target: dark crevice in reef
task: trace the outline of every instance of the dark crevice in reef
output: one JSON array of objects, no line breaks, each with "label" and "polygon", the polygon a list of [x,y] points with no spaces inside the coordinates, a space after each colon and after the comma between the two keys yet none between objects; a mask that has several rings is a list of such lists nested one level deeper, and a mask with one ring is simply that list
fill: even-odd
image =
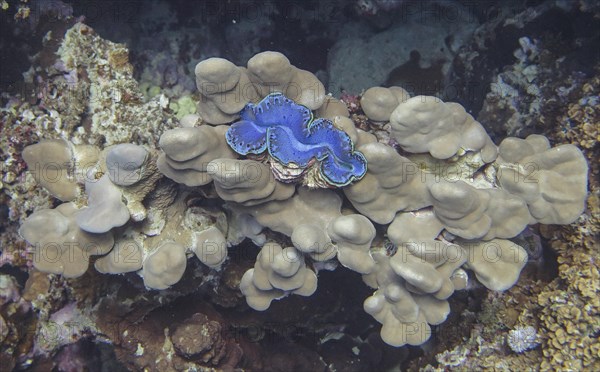
[{"label": "dark crevice in reef", "polygon": [[548,282],[557,277],[559,273],[558,268],[559,266],[557,253],[551,248],[548,240],[544,239],[542,241],[542,248],[541,267],[539,271],[542,276],[542,279]]},{"label": "dark crevice in reef", "polygon": [[15,20],[16,7],[12,6],[5,11],[0,9],[0,50],[4,51],[0,55],[0,92],[23,93],[23,74],[28,70],[31,63],[31,57],[43,49],[43,42],[44,36],[53,35],[48,39],[50,43],[62,40],[61,36],[72,23],[66,23],[56,18],[56,14],[50,13],[37,16],[37,9],[33,8],[29,20]]},{"label": "dark crevice in reef", "polygon": [[0,196],[0,221],[2,221],[0,224],[0,233],[4,232],[6,228],[5,224],[9,217],[9,213],[10,211],[8,205],[8,201],[4,200],[7,198],[4,194]]},{"label": "dark crevice in reef", "polygon": [[[24,287],[26,282],[29,277],[29,274],[15,266],[9,265],[2,265],[4,266],[0,266],[0,275],[9,275],[15,278],[22,289]],[[0,253],[2,253],[2,251],[0,248]]]},{"label": "dark crevice in reef", "polygon": [[28,63],[28,55],[35,46],[29,45],[32,41],[29,37],[17,38],[12,37],[12,33],[9,29],[14,27],[12,21],[6,20],[10,17],[6,14],[0,14],[0,36],[0,48],[3,50],[11,50],[11,53],[0,53],[0,90],[5,91],[14,91],[16,83],[22,80],[22,74],[27,69]]}]

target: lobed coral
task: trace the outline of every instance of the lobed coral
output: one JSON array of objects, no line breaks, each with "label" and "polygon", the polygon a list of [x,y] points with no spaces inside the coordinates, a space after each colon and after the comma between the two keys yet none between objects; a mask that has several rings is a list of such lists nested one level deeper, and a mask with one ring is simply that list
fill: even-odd
[{"label": "lobed coral", "polygon": [[[47,248],[45,242],[30,231],[64,209],[70,209],[56,225],[48,225],[58,246],[82,245],[82,237],[114,236],[114,244],[104,245],[94,266],[103,273],[138,272],[148,288],[165,289],[181,280],[189,257],[196,256],[207,268],[219,269],[227,264],[227,248],[246,236],[262,247],[254,266],[242,276],[240,287],[250,307],[265,311],[273,301],[294,294],[309,296],[316,291],[318,272],[339,264],[361,274],[365,283],[376,291],[364,301],[364,310],[382,324],[381,337],[392,346],[424,344],[431,336],[431,326],[445,322],[450,310],[448,299],[455,291],[466,288],[465,274],[472,271],[481,283],[492,290],[505,290],[515,284],[527,258],[527,252],[512,240],[530,223],[572,223],[583,209],[586,194],[587,162],[576,147],[549,149],[539,137],[527,138],[533,149],[523,154],[501,144],[499,150],[482,127],[459,105],[424,96],[409,98],[402,95],[391,100],[390,90],[378,89],[364,104],[390,102],[397,105],[390,113],[366,109],[366,120],[389,123],[386,141],[362,130],[319,88],[311,95],[307,90],[317,77],[291,65],[285,56],[275,52],[263,52],[250,59],[246,69],[220,58],[199,62],[195,72],[201,96],[198,106],[199,120],[181,120],[182,127],[166,130],[157,141],[162,151],[154,150],[152,138],[137,146],[122,143],[102,149],[93,167],[83,173],[74,163],[74,174],[86,174],[73,180],[78,189],[72,202],[51,211],[37,211],[23,223],[22,233],[38,254]],[[522,192],[515,184],[508,185],[498,170],[524,172],[521,162],[529,156],[540,165],[539,173],[524,173],[534,186]],[[63,259],[56,262],[33,263],[40,270],[82,275],[88,262]],[[289,182],[300,180],[310,186],[335,186],[343,190],[315,189]],[[569,183],[543,182],[557,175],[568,175]],[[203,351],[186,351],[179,345],[178,352],[195,356]],[[314,112],[334,120],[320,119],[311,122]],[[110,200],[111,209],[96,201],[103,198]],[[301,93],[292,96],[292,87],[301,87]],[[242,87],[254,94],[239,96]],[[405,157],[389,144],[397,144]],[[387,246],[384,231],[392,244]]]}]

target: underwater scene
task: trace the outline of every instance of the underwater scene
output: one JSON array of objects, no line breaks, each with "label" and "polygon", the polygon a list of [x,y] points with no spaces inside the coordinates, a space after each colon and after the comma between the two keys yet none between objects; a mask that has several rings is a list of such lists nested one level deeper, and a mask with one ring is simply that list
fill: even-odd
[{"label": "underwater scene", "polygon": [[600,371],[600,0],[0,0],[0,371],[107,372],[138,371],[365,372],[418,371]]}]

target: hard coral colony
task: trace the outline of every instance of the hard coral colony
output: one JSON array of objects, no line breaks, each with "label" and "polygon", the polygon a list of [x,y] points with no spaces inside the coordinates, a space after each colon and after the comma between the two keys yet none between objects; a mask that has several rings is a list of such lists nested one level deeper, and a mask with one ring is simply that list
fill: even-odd
[{"label": "hard coral colony", "polygon": [[[448,299],[456,290],[464,289],[472,275],[489,289],[503,291],[515,284],[527,259],[527,251],[512,241],[531,223],[569,224],[583,212],[587,188],[587,163],[580,150],[571,144],[552,147],[545,137],[533,134],[525,139],[507,138],[497,147],[483,128],[461,105],[426,96],[411,97],[401,88],[371,88],[362,95],[361,106],[370,121],[389,124],[388,137],[402,149],[402,155],[379,136],[357,128],[343,102],[324,94],[324,87],[312,73],[295,67],[282,53],[262,52],[249,59],[245,69],[218,57],[199,62],[195,71],[200,97],[197,116],[181,118],[181,127],[165,130],[158,142],[160,151],[147,144],[110,144],[102,149],[61,140],[47,141],[26,148],[24,156],[31,170],[54,159],[68,159],[61,182],[48,185],[36,178],[49,192],[65,203],[54,209],[34,212],[21,226],[20,233],[34,248],[36,269],[75,278],[87,270],[89,255],[100,255],[93,265],[103,274],[140,273],[147,288],[164,289],[178,282],[184,274],[188,258],[194,255],[205,265],[220,271],[227,262],[228,247],[234,249],[246,237],[261,247],[254,266],[245,272],[239,286],[249,306],[263,312],[272,302],[293,294],[310,297],[317,289],[318,272],[339,264],[362,275],[364,282],[376,291],[364,301],[364,310],[382,324],[381,338],[392,346],[424,344],[431,335],[430,326],[444,322],[450,311]],[[191,196],[208,184],[201,195],[224,200],[223,209],[209,209],[189,202]],[[48,260],[50,249],[58,250],[58,260]],[[76,260],[68,259],[68,249],[75,247]],[[94,164],[83,174],[78,167],[82,164]],[[65,36],[80,31],[76,26]]]}]

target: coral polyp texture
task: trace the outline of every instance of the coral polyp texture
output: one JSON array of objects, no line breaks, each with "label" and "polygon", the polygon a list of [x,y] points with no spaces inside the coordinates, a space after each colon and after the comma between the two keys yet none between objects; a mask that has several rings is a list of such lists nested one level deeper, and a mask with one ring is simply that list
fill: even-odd
[{"label": "coral polyp texture", "polygon": [[[491,290],[504,291],[516,283],[528,257],[518,238],[529,224],[570,224],[585,210],[588,164],[578,147],[564,144],[553,148],[545,137],[533,134],[525,139],[507,138],[497,147],[481,125],[457,103],[449,103],[432,96],[411,97],[400,87],[369,89],[360,101],[367,122],[377,123],[382,130],[375,133],[358,124],[342,102],[325,94],[323,84],[310,72],[296,68],[282,53],[268,51],[253,56],[244,67],[218,57],[199,62],[194,72],[200,95],[196,114],[181,118],[179,127],[168,127],[130,140],[124,133],[113,142],[85,146],[68,137],[43,141],[25,149],[24,158],[31,171],[48,168],[49,163],[62,161],[55,174],[62,182],[46,182],[42,173],[33,175],[38,184],[64,203],[52,210],[38,210],[22,222],[21,234],[32,246],[36,259],[32,264],[39,270],[72,278],[85,273],[90,255],[100,256],[93,264],[101,274],[138,273],[148,289],[164,290],[178,283],[189,268],[189,260],[198,259],[213,276],[227,272],[229,250],[252,249],[239,243],[247,238],[260,248],[254,267],[249,266],[237,284],[250,307],[267,312],[273,301],[292,295],[311,296],[318,290],[319,272],[343,267],[358,273],[375,292],[364,300],[363,309],[382,325],[381,338],[391,346],[421,345],[431,337],[431,326],[443,323],[450,313],[449,297],[476,280]],[[80,25],[68,31],[65,40],[74,45],[82,37]],[[49,249],[61,259],[49,261]],[[45,148],[52,156],[39,156]]]}]

